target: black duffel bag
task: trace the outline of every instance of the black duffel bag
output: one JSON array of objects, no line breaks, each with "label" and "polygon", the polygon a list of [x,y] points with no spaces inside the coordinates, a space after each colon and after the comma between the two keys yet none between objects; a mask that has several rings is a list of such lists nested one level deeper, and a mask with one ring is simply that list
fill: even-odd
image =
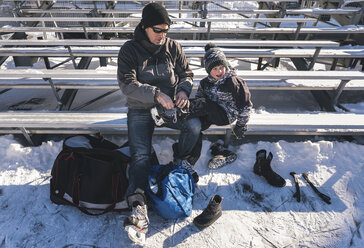
[{"label": "black duffel bag", "polygon": [[[57,204],[68,205],[73,205],[77,207],[86,214],[97,215],[114,210],[128,210],[129,207],[127,203],[125,194],[128,184],[126,173],[127,168],[130,158],[125,151],[128,151],[127,143],[121,147],[105,139],[100,135],[93,136],[87,135],[77,135],[65,139],[63,143],[63,148],[57,157],[53,165],[51,173],[52,177],[50,181],[50,197],[51,201]],[[90,209],[103,211],[95,213],[89,211]]]}]

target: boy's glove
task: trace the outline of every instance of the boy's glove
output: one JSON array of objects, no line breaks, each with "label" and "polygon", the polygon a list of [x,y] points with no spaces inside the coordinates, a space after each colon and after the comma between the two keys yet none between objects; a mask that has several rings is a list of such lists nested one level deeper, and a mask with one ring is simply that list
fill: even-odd
[{"label": "boy's glove", "polygon": [[242,125],[236,124],[234,128],[233,129],[234,135],[236,138],[237,139],[242,139],[244,136],[245,131],[247,130],[247,126],[246,125]]}]

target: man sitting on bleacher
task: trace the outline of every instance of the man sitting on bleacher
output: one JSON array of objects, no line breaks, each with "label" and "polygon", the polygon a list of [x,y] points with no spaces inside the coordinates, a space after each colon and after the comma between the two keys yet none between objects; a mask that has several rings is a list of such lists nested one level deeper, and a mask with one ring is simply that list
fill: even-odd
[{"label": "man sitting on bleacher", "polygon": [[[120,50],[118,58],[118,81],[123,94],[127,96],[128,116],[128,136],[132,159],[131,165],[128,172],[129,180],[129,186],[126,193],[128,197],[128,203],[132,210],[132,215],[125,220],[124,226],[133,242],[139,242],[139,237],[147,232],[149,220],[147,214],[147,210],[144,193],[146,188],[149,171],[152,142],[152,135],[155,127],[155,123],[151,116],[150,109],[157,104],[162,105],[164,109],[169,110],[189,106],[188,98],[192,90],[193,82],[193,74],[180,44],[173,40],[166,37],[171,21],[165,8],[156,3],[151,3],[143,8],[141,23],[134,30],[134,38],[124,44]],[[174,153],[175,162],[190,171],[193,176],[196,184],[199,176],[192,168],[191,162],[195,163],[201,153],[201,124],[198,118],[180,121],[166,125],[168,127],[181,130],[178,143]],[[190,154],[197,154],[192,160]]]}]

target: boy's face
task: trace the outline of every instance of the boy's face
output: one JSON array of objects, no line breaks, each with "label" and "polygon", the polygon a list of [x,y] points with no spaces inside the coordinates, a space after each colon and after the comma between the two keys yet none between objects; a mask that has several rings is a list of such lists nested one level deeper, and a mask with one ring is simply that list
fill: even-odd
[{"label": "boy's face", "polygon": [[220,79],[225,75],[226,71],[226,67],[223,65],[220,65],[213,67],[211,71],[210,72],[211,77],[213,77],[215,79]]}]

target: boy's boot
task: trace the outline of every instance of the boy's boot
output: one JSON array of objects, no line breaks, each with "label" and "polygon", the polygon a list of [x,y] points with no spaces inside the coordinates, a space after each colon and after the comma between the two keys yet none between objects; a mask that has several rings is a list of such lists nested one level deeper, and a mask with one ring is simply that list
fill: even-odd
[{"label": "boy's boot", "polygon": [[[194,169],[194,165],[189,161],[194,161],[198,160],[191,156],[187,156],[186,159],[176,159],[175,157],[174,161],[175,163],[185,169],[189,172],[193,179],[195,184],[199,181],[199,177],[197,173]],[[178,154],[178,143],[174,143],[172,146],[172,147],[174,154],[174,155]],[[198,155],[197,159],[199,157]]]},{"label": "boy's boot", "polygon": [[222,198],[221,196],[216,194],[211,199],[208,205],[202,213],[196,217],[195,218],[193,222],[197,227],[202,228],[207,227],[214,223],[222,214],[222,207],[221,209],[222,202]]},{"label": "boy's boot", "polygon": [[256,161],[254,165],[254,173],[265,178],[270,185],[277,187],[284,187],[286,184],[285,180],[279,175],[273,171],[270,164],[273,157],[272,153],[270,152],[267,158],[266,155],[266,150],[262,149],[263,150],[259,150],[256,154]]},{"label": "boy's boot", "polygon": [[231,151],[228,150],[224,148],[222,144],[218,143],[215,143],[210,147],[211,153],[213,156],[214,157],[210,159],[208,163],[208,167],[211,169],[217,169],[222,167],[228,164],[232,163],[237,159],[237,155]]},{"label": "boy's boot", "polygon": [[192,165],[186,160],[181,160],[176,163],[184,169],[187,170],[192,177],[195,184],[199,181],[199,177],[196,171],[194,170]]}]

